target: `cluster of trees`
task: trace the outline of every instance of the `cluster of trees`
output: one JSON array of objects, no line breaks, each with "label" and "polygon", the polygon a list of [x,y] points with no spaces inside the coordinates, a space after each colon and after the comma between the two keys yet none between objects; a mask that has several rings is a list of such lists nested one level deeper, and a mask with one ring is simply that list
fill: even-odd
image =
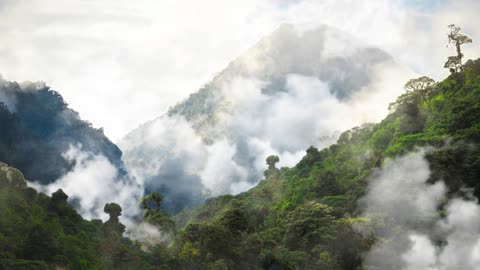
[{"label": "cluster of trees", "polygon": [[68,196],[61,189],[53,193],[51,197],[41,193],[37,193],[35,189],[28,187],[22,173],[0,162],[0,269],[11,270],[35,270],[68,269],[76,270],[97,269],[162,269],[157,266],[173,263],[141,250],[139,245],[122,236],[125,228],[119,221],[122,209],[117,203],[106,204],[104,210],[110,215],[110,219],[104,223],[100,220],[85,221],[67,202]]},{"label": "cluster of trees", "polygon": [[46,184],[51,183],[72,169],[73,164],[62,156],[72,146],[82,145],[82,150],[106,156],[111,163],[117,167],[120,173],[124,173],[124,167],[121,157],[121,150],[104,135],[102,130],[93,128],[90,123],[81,120],[78,113],[70,108],[59,93],[51,89],[43,83],[25,83],[21,85],[16,82],[5,81],[0,77],[0,95],[12,101],[7,105],[0,101],[0,160],[22,171],[28,180]]}]

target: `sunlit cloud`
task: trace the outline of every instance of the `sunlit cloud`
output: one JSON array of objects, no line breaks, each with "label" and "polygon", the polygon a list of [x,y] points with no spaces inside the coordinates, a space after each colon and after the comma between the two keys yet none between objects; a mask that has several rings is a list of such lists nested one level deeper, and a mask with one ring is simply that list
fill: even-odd
[{"label": "sunlit cloud", "polygon": [[[480,3],[473,0],[449,1],[377,0],[371,1],[335,0],[319,1],[307,0],[285,1],[231,1],[209,0],[202,1],[172,0],[162,1],[140,0],[133,6],[130,1],[105,0],[95,1],[26,0],[3,1],[0,5],[2,40],[0,44],[0,73],[10,80],[42,80],[61,92],[68,102],[96,127],[105,127],[105,133],[115,141],[140,124],[161,114],[170,106],[181,100],[210,79],[233,59],[284,22],[291,22],[307,29],[325,23],[350,33],[362,40],[385,50],[417,72],[438,78],[447,72],[442,69],[444,58],[451,52],[444,48],[446,24],[455,23],[462,26],[474,37],[479,36],[479,22],[476,18]],[[465,49],[466,57],[478,54],[478,46]]]}]

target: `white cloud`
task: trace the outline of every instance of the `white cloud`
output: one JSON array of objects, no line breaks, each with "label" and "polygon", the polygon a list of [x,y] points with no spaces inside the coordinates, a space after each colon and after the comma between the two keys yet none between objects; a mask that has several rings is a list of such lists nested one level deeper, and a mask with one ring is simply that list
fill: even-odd
[{"label": "white cloud", "polygon": [[[274,154],[280,156],[279,166],[293,166],[305,155],[305,150],[311,145],[321,148],[326,147],[335,142],[340,132],[363,123],[380,121],[387,113],[387,104],[403,91],[398,82],[408,78],[411,74],[388,61],[375,65],[369,66],[369,75],[372,82],[356,92],[347,100],[339,100],[328,84],[315,77],[293,74],[286,75],[285,91],[266,93],[264,89],[268,82],[256,78],[230,77],[224,81],[217,93],[220,101],[213,125],[207,129],[215,130],[214,135],[205,135],[214,142],[208,145],[194,128],[194,124],[179,116],[163,116],[139,128],[127,136],[120,144],[126,166],[137,179],[141,179],[146,187],[163,193],[167,200],[180,194],[194,194],[200,198],[212,195],[235,194],[248,190],[263,178],[263,172],[266,168],[265,160],[267,156]],[[171,200],[190,200],[183,197]]]},{"label": "white cloud", "polygon": [[123,215],[122,220],[127,221],[141,213],[138,204],[143,194],[143,187],[133,179],[126,176],[121,176],[114,165],[110,163],[106,157],[82,151],[81,145],[72,147],[63,155],[69,162],[74,162],[74,166],[72,170],[51,184],[44,186],[33,182],[28,184],[49,195],[61,188],[68,195],[70,200],[81,215],[87,219],[97,218],[108,219],[108,215],[103,212],[104,204],[112,202],[118,203],[122,208]]},{"label": "white cloud", "polygon": [[405,253],[400,256],[406,262],[406,266],[403,270],[438,270],[435,266],[436,260],[436,248],[432,245],[431,240],[426,236],[413,233],[409,235],[409,239],[411,243],[410,249]]},{"label": "white cloud", "polygon": [[131,224],[127,227],[126,236],[132,240],[138,241],[142,244],[141,246],[142,250],[146,251],[150,251],[150,249],[159,245],[164,245],[170,243],[172,240],[172,234],[161,231],[158,227],[145,222],[140,222],[142,223]]},{"label": "white cloud", "polygon": [[[207,150],[206,162],[201,170],[200,175],[202,183],[212,195],[229,194],[237,194],[245,190],[240,188],[252,187],[247,181],[248,174],[246,169],[238,165],[233,159],[236,151],[235,147],[225,140],[222,140],[206,147]],[[238,181],[232,185],[231,180],[234,179]]]},{"label": "white cloud", "polygon": [[[365,256],[365,266],[382,269],[431,270],[479,269],[480,256],[478,252],[480,245],[480,207],[476,200],[469,200],[462,198],[455,198],[448,201],[446,188],[442,180],[432,185],[426,182],[430,174],[428,162],[424,158],[425,149],[393,160],[388,160],[384,166],[370,182],[367,194],[363,200],[365,208],[364,216],[372,218],[378,226],[375,235],[384,239],[378,241]],[[440,216],[439,207],[445,203],[445,216]],[[376,223],[381,219],[385,223]],[[390,256],[395,253],[399,256]]]},{"label": "white cloud", "polygon": [[126,225],[126,229],[125,236],[142,244],[142,249],[147,251],[154,246],[160,244],[167,244],[172,240],[172,236],[171,232],[166,232],[151,224],[144,222],[139,222],[138,219],[142,214],[139,203],[144,193],[144,188],[142,184],[137,182],[134,178],[127,175],[120,175],[116,167],[108,161],[106,157],[83,151],[81,145],[71,146],[69,150],[64,153],[64,158],[75,163],[74,168],[63,176],[52,183],[47,185],[42,185],[35,182],[30,182],[29,185],[35,188],[39,191],[49,195],[61,188],[69,197],[69,201],[81,216],[86,219],[101,219],[105,222],[109,217],[103,210],[106,203],[116,202],[122,207],[122,215],[120,218],[120,222]]},{"label": "white cloud", "polygon": [[[2,1],[0,8],[2,39],[0,46],[0,72],[10,80],[42,80],[61,92],[70,104],[97,127],[103,126],[107,135],[116,140],[137,125],[163,113],[167,108],[198,88],[229,62],[282,22],[298,23],[303,28],[310,28],[325,23],[335,26],[387,51],[420,73],[426,73],[438,78],[447,72],[442,69],[445,56],[452,52],[444,48],[446,24],[457,23],[476,39],[480,34],[476,11],[480,3],[474,0],[444,1],[431,9],[417,9],[401,0],[380,0],[368,1],[344,0],[256,1],[252,0],[238,1],[210,0],[201,1],[175,0],[158,1],[150,0],[137,0],[134,5],[125,0],[72,1],[48,0],[19,0],[15,1]],[[479,52],[477,45],[465,49],[467,57],[476,57]]]},{"label": "white cloud", "polygon": [[395,100],[396,96],[403,92],[403,88],[399,87],[400,82],[411,76],[409,72],[389,63],[383,63],[371,68],[371,77],[372,83],[352,95],[351,99],[342,102],[335,96],[327,83],[322,81],[317,78],[295,74],[288,75],[286,85],[287,91],[271,95],[262,91],[266,83],[253,78],[235,78],[225,84],[222,89],[222,95],[233,108],[222,115],[219,129],[225,129],[231,139],[231,143],[239,145],[244,139],[251,157],[256,158],[256,168],[260,172],[265,168],[265,158],[271,154],[281,155],[280,166],[292,166],[298,162],[304,154],[305,149],[311,145],[321,148],[326,147],[336,141],[338,135],[343,131],[366,122],[377,122],[387,115],[387,104]]},{"label": "white cloud", "polygon": [[[246,183],[247,175],[246,169],[236,163],[233,157],[236,151],[234,145],[229,141],[221,140],[209,145],[205,144],[201,138],[183,117],[168,117],[164,116],[133,132],[122,141],[120,146],[127,153],[124,157],[124,161],[131,174],[142,181],[147,189],[163,191],[167,198],[167,204],[171,198],[173,203],[177,203],[189,205],[190,201],[195,204],[201,203],[204,194],[215,196],[227,193],[238,193],[245,190],[239,188],[248,187],[252,184]],[[172,196],[183,196],[172,200]],[[233,180],[236,184],[232,185]]]}]

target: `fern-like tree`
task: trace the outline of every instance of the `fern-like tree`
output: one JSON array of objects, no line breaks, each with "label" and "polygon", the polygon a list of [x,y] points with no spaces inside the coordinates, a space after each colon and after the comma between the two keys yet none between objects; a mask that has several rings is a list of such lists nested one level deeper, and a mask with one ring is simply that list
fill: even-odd
[{"label": "fern-like tree", "polygon": [[451,73],[461,71],[463,70],[462,64],[463,54],[461,50],[461,46],[465,44],[472,43],[472,39],[466,35],[461,33],[461,28],[455,25],[456,24],[452,24],[448,26],[450,31],[448,34],[448,42],[447,46],[451,45],[455,46],[457,54],[456,56],[449,56],[444,66],[444,67],[450,69]]}]

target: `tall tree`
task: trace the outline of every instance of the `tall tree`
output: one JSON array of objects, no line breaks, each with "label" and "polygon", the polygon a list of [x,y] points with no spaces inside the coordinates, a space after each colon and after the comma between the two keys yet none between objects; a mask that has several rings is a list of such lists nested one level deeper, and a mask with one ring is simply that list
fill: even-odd
[{"label": "tall tree", "polygon": [[411,93],[416,96],[416,98],[421,103],[425,102],[429,103],[429,100],[433,93],[435,88],[436,82],[432,78],[425,76],[423,76],[418,78],[409,80],[405,85],[404,87],[407,93]]},{"label": "tall tree", "polygon": [[269,176],[273,175],[277,178],[280,172],[279,169],[276,168],[275,164],[279,162],[280,161],[278,156],[272,155],[268,157],[267,156],[266,162],[268,166],[268,168],[264,173],[265,177],[269,177]]},{"label": "tall tree", "polygon": [[449,68],[452,72],[462,71],[463,67],[462,66],[462,59],[464,55],[461,50],[461,46],[465,44],[472,43],[472,39],[466,35],[461,33],[461,28],[455,25],[456,24],[452,24],[448,26],[450,30],[448,37],[448,42],[447,46],[451,45],[455,46],[457,54],[456,56],[449,56],[444,66],[445,68]]}]

